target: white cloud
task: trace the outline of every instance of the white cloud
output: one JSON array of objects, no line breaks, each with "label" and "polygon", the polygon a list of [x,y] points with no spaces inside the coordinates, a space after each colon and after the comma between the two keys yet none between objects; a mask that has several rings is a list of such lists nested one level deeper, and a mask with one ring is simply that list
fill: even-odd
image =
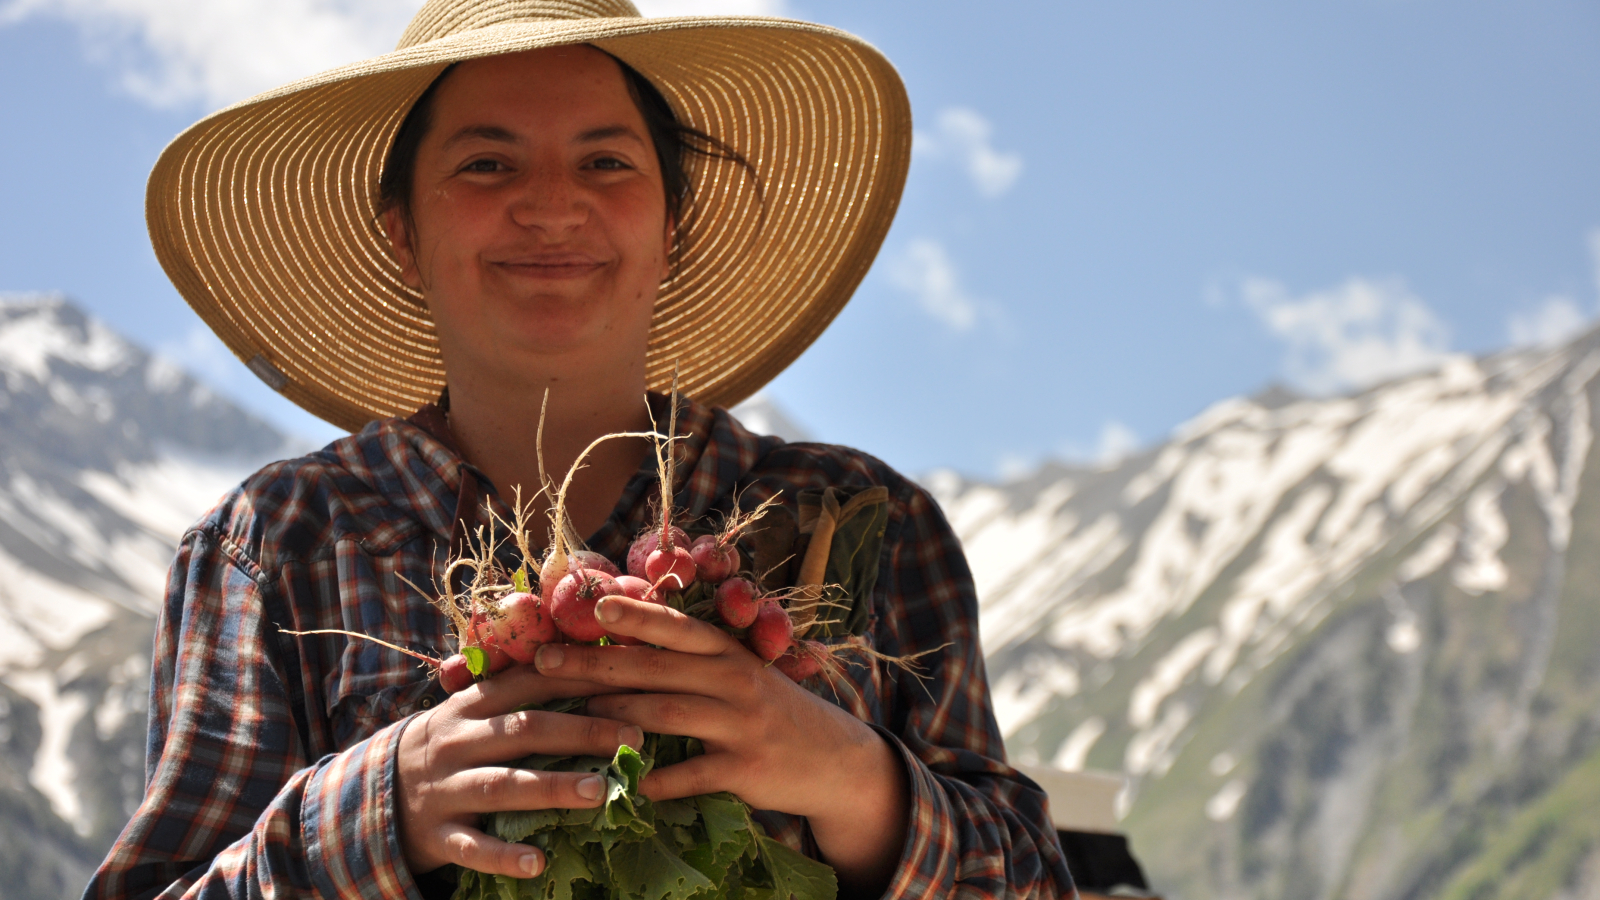
[{"label": "white cloud", "polygon": [[897,286],[913,294],[922,310],[954,331],[969,331],[977,320],[978,302],[966,294],[960,283],[958,272],[943,245],[932,239],[914,239],[902,256],[891,263],[889,275]]},{"label": "white cloud", "polygon": [[116,69],[123,89],[154,106],[169,107],[197,103],[214,109],[303,76],[390,50],[422,0],[14,0],[0,8],[0,26],[35,17],[51,17],[74,23],[82,33],[92,56]]},{"label": "white cloud", "polygon": [[1513,346],[1553,347],[1564,343],[1590,327],[1592,320],[1571,299],[1561,296],[1550,296],[1536,309],[1527,312],[1510,315],[1507,323],[1508,337]]},{"label": "white cloud", "polygon": [[653,17],[695,15],[742,15],[783,16],[789,14],[784,0],[635,0],[635,4],[643,15]]},{"label": "white cloud", "polygon": [[932,158],[953,158],[964,167],[981,195],[988,198],[1000,197],[1012,187],[1023,170],[1023,160],[1019,154],[998,152],[991,144],[992,124],[975,110],[953,106],[938,113],[934,132],[915,132],[913,149]]},{"label": "white cloud", "polygon": [[200,323],[193,323],[181,336],[161,342],[155,349],[157,356],[176,365],[213,385],[225,390],[238,387],[249,373],[233,354],[211,330]]},{"label": "white cloud", "polygon": [[[80,29],[91,57],[115,70],[122,89],[152,106],[167,108],[197,104],[212,110],[305,76],[390,51],[423,0],[9,0],[0,0],[0,27],[40,16],[67,21]],[[637,4],[645,15],[784,15],[784,0],[646,0]]]},{"label": "white cloud", "polygon": [[1122,421],[1110,420],[1104,423],[1093,446],[1087,446],[1076,441],[1064,441],[1055,449],[1058,457],[1075,463],[1094,466],[1105,469],[1113,468],[1138,451],[1141,441],[1136,432]]},{"label": "white cloud", "polygon": [[1108,468],[1117,464],[1138,450],[1140,443],[1138,435],[1126,425],[1114,420],[1103,424],[1095,456],[1096,461],[1103,467]]},{"label": "white cloud", "polygon": [[1261,278],[1248,278],[1242,286],[1243,299],[1271,331],[1288,345],[1285,376],[1299,387],[1315,394],[1362,388],[1387,379],[1434,366],[1449,356],[1450,330],[1427,305],[1397,280],[1377,281],[1354,277],[1339,286],[1295,297],[1279,282]]},{"label": "white cloud", "polygon": [[1007,482],[1018,480],[1032,474],[1039,466],[1039,461],[1032,457],[1022,454],[1008,452],[1001,455],[997,465],[997,471],[1000,481]]}]

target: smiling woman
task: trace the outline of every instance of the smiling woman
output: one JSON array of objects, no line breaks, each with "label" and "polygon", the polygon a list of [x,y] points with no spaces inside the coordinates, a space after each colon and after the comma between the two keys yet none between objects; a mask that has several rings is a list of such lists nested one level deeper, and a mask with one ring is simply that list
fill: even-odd
[{"label": "smiling woman", "polygon": [[[310,456],[262,469],[184,537],[158,629],[146,798],[89,888],[91,897],[184,893],[411,896],[451,891],[448,863],[507,878],[534,878],[562,861],[552,845],[490,836],[481,818],[493,812],[595,809],[605,784],[583,771],[538,771],[511,765],[524,758],[610,755],[652,733],[691,737],[705,752],[649,772],[638,789],[656,803],[726,791],[752,806],[771,837],[827,862],[849,896],[1070,895],[1073,889],[1037,786],[1006,765],[983,674],[973,588],[957,542],[927,493],[865,453],[753,435],[716,404],[742,399],[801,352],[851,294],[889,226],[909,156],[909,119],[899,78],[875,50],[835,30],[771,19],[642,19],[621,0],[433,0],[421,10],[395,53],[262,96],[196,124],[158,162],[148,195],[153,242],[175,285],[229,344],[306,408],[361,431]],[[663,381],[681,376],[688,390],[673,481],[659,494],[645,441],[605,442],[563,490],[565,516],[609,566],[666,511],[691,528],[772,506],[736,562],[775,591],[827,582],[846,614],[815,625],[819,636],[922,662],[919,676],[862,665],[810,691],[715,627],[652,601],[607,597],[587,625],[625,645],[541,647],[535,662],[450,695],[406,654],[445,655],[450,623],[410,585],[447,582],[443,563],[466,548],[478,522],[516,518],[506,499],[520,492],[553,530],[543,466],[566,472],[600,435],[645,431],[668,414]],[[645,900],[681,893],[669,885],[605,885],[567,868],[562,880]],[[349,642],[339,631],[359,631],[384,643]],[[542,895],[555,876],[515,889]],[[564,713],[529,707],[561,699]]]}]

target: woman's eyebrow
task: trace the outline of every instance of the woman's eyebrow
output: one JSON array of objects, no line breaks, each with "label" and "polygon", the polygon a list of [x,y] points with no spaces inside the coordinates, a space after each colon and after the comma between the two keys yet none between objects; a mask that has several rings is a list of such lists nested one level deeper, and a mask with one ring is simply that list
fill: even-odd
[{"label": "woman's eyebrow", "polygon": [[[521,140],[511,131],[500,126],[488,125],[472,125],[463,127],[443,142],[442,148],[447,149],[459,143],[474,139],[486,140],[499,143],[516,144]],[[622,124],[616,124],[599,127],[582,132],[574,138],[574,143],[590,143],[617,138],[630,138],[641,143],[645,143],[634,129]]]},{"label": "woman's eyebrow", "polygon": [[495,142],[515,144],[519,142],[518,138],[510,131],[502,127],[489,125],[474,125],[464,127],[443,142],[442,148],[446,149],[458,143],[472,139],[481,139]]},{"label": "woman's eyebrow", "polygon": [[575,143],[585,143],[601,141],[621,137],[630,138],[643,144],[643,140],[634,129],[622,124],[616,124],[595,128],[581,133],[575,138]]}]

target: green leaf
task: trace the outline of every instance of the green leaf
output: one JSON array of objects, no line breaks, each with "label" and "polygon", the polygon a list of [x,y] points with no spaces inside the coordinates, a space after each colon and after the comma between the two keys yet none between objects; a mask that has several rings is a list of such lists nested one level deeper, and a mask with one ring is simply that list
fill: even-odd
[{"label": "green leaf", "polygon": [[835,900],[838,889],[836,874],[830,866],[802,855],[783,844],[764,835],[757,835],[762,859],[772,880],[777,900]]},{"label": "green leaf", "polygon": [[537,878],[524,882],[523,896],[536,898],[540,900],[573,900],[576,886],[595,881],[595,874],[583,849],[562,832],[556,832],[550,848],[546,849],[546,868]]},{"label": "green leaf", "polygon": [[475,678],[482,678],[487,669],[487,654],[479,647],[468,646],[462,648],[462,653],[466,658],[469,670]]},{"label": "green leaf", "polygon": [[528,579],[525,565],[516,570],[513,574],[513,585],[514,591],[521,593],[525,593],[530,591]]},{"label": "green leaf", "polygon": [[616,752],[615,756],[610,765],[611,769],[626,781],[628,795],[633,795],[637,793],[639,782],[648,767],[644,759],[637,751],[626,745],[621,745]]},{"label": "green leaf", "polygon": [[660,821],[679,826],[692,826],[699,817],[699,811],[692,801],[684,800],[667,800],[654,803],[656,818]]},{"label": "green leaf", "polygon": [[709,877],[713,882],[724,885],[735,879],[729,877],[739,859],[756,848],[755,833],[746,812],[746,806],[732,794],[722,793],[695,797],[694,802],[702,817],[704,837],[703,842],[684,852],[684,860]]},{"label": "green leaf", "polygon": [[554,809],[531,811],[508,811],[495,813],[490,816],[488,832],[499,839],[510,842],[517,842],[538,832],[548,830],[561,824],[565,810]]},{"label": "green leaf", "polygon": [[837,885],[831,869],[766,838],[749,816],[749,808],[733,794],[722,793],[656,804],[637,792],[643,776],[655,766],[684,760],[704,751],[698,739],[647,734],[644,754],[623,746],[612,758],[531,756],[520,761],[521,767],[542,771],[594,773],[606,778],[605,801],[596,808],[495,813],[487,818],[487,830],[495,836],[540,847],[550,861],[537,879],[515,879],[463,871],[454,900],[833,900]]},{"label": "green leaf", "polygon": [[733,794],[723,792],[695,797],[694,801],[703,818],[709,842],[715,847],[730,843],[748,845],[755,833],[747,812],[748,807]]},{"label": "green leaf", "polygon": [[614,886],[623,898],[630,900],[685,900],[695,894],[714,889],[714,884],[701,872],[689,865],[658,837],[653,836],[646,840],[621,844],[611,850],[608,856]]}]

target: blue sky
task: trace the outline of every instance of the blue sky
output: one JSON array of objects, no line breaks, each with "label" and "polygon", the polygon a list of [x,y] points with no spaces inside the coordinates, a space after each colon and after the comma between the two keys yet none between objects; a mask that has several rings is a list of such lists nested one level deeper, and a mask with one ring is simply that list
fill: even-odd
[{"label": "blue sky", "polygon": [[[1460,353],[1563,338],[1596,316],[1600,218],[1600,5],[1549,1],[1338,0],[991,4],[823,0],[659,0],[645,10],[775,12],[839,26],[872,40],[901,68],[917,114],[917,151],[901,214],[871,275],[832,329],[769,389],[778,402],[822,439],[857,445],[912,473],[946,465],[985,478],[1018,471],[1050,455],[1090,459],[1154,441],[1213,402],[1281,380],[1318,393],[1350,389]],[[417,0],[0,0],[0,292],[63,291],[134,339],[179,358],[223,391],[307,437],[335,434],[262,387],[210,337],[166,282],[148,247],[142,223],[143,178],[168,138],[212,107],[391,45]]]}]

